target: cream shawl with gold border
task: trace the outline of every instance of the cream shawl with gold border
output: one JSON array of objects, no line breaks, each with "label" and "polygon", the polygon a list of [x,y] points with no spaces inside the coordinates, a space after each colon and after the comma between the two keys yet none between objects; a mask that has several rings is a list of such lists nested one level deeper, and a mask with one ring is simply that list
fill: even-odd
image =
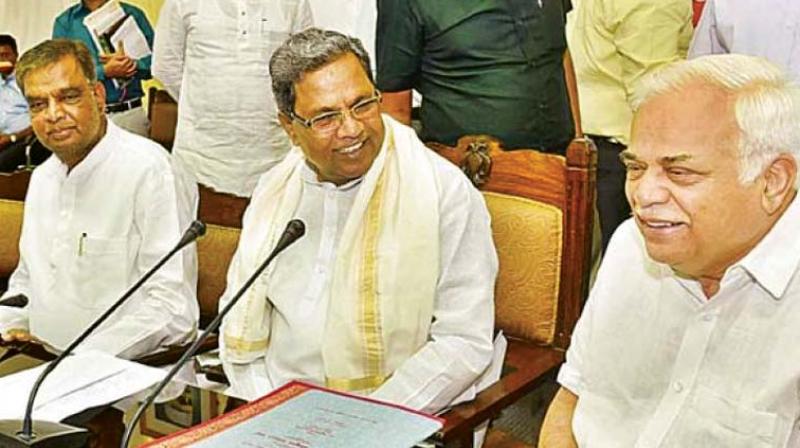
[{"label": "cream shawl with gold border", "polygon": [[[341,234],[331,286],[322,353],[327,386],[342,390],[367,392],[377,388],[405,361],[427,342],[432,315],[439,269],[439,226],[438,181],[431,153],[418,139],[414,131],[384,116],[385,134],[383,145],[371,167],[365,175]],[[292,219],[301,197],[303,185],[301,174],[306,158],[296,147],[284,161],[270,172],[268,182],[250,204],[248,214],[258,218],[242,231],[242,241],[260,241],[252,247],[239,248],[239,262],[228,277],[241,286],[273,248],[288,221]],[[272,270],[268,269],[234,308],[226,319],[223,334],[227,360],[248,363],[264,354],[269,342],[271,308],[265,298]]]}]

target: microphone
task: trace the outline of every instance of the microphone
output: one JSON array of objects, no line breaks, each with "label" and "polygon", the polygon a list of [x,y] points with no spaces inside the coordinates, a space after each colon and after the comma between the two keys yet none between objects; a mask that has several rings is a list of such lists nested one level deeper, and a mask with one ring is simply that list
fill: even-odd
[{"label": "microphone", "polygon": [[29,303],[29,299],[25,295],[21,294],[16,294],[18,295],[11,296],[7,298],[0,301],[0,306],[4,306],[18,308],[24,308]]},{"label": "microphone", "polygon": [[247,280],[228,303],[209,324],[206,328],[175,364],[165,377],[151,392],[137,410],[127,427],[120,448],[127,448],[134,428],[146,409],[152,404],[158,395],[184,365],[195,353],[203,342],[207,339],[210,334],[218,328],[222,320],[272,261],[275,257],[305,234],[305,224],[300,219],[293,219],[287,225],[275,247],[265,260]]},{"label": "microphone", "polygon": [[43,422],[37,422],[37,433],[33,432],[32,412],[35,398],[45,378],[82,342],[132,295],[179,250],[205,233],[205,226],[200,220],[195,220],[172,250],[164,256],[133,285],[109,308],[75,339],[68,345],[66,349],[47,365],[37,379],[29,395],[21,430],[17,430],[20,423],[16,420],[0,420],[0,448],[45,447],[56,446],[66,448],[83,447],[88,437],[87,430],[59,423]]},{"label": "microphone", "polygon": [[176,245],[173,251],[176,252],[205,234],[206,230],[206,225],[199,220],[194,220]]}]

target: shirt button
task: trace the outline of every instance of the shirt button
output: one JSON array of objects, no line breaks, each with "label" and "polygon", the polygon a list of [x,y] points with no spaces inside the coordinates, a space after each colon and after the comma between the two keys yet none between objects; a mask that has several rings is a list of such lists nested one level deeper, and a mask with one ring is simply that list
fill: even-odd
[{"label": "shirt button", "polygon": [[714,320],[714,315],[712,314],[706,314],[702,316],[702,320],[706,322],[710,322]]},{"label": "shirt button", "polygon": [[684,388],[683,384],[679,381],[675,381],[673,384],[673,388],[676,393],[680,393],[682,392]]}]

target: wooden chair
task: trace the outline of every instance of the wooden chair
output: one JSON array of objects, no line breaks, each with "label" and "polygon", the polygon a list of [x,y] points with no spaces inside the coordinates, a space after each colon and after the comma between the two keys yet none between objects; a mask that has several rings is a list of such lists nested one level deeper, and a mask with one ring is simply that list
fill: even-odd
[{"label": "wooden chair", "polygon": [[19,171],[11,174],[0,173],[0,230],[0,278],[0,291],[6,290],[8,279],[16,267],[19,258],[18,243],[21,231],[23,210],[23,203],[30,177],[30,171]]},{"label": "wooden chair", "polygon": [[242,225],[242,218],[249,200],[231,195],[217,192],[200,185],[200,196],[198,215],[207,226],[207,235],[198,241],[198,288],[197,295],[200,307],[200,324],[203,328],[217,315],[219,299],[225,290],[227,273],[232,257],[237,247]]},{"label": "wooden chair", "polygon": [[[532,150],[503,151],[499,141],[489,136],[467,136],[460,139],[455,148],[431,142],[428,146],[460,167],[483,193],[492,218],[493,235],[500,262],[495,294],[496,326],[504,331],[509,343],[501,379],[478,395],[474,401],[457,406],[444,415],[446,422],[439,436],[444,446],[472,447],[473,429],[483,422],[497,417],[502,410],[533,390],[537,384],[560,365],[588,290],[595,187],[596,151],[588,140],[576,139],[569,146],[566,157],[546,154]],[[490,429],[485,447],[516,446],[506,435],[493,434]]]},{"label": "wooden chair", "polygon": [[[199,199],[198,218],[207,225],[206,235],[197,240],[198,272],[197,298],[200,310],[199,327],[204,328],[217,315],[219,299],[225,291],[227,272],[238,243],[244,211],[250,200],[231,195],[216,192],[200,184],[199,189]],[[140,358],[136,361],[144,364],[158,366],[171,364],[179,358],[188,345],[175,347]],[[217,337],[212,335],[199,349],[198,354],[218,348]]]},{"label": "wooden chair", "polygon": [[171,150],[173,145],[178,113],[178,106],[175,100],[165,90],[152,87],[148,91],[148,118],[150,123],[150,127],[148,135],[149,138],[159,143],[167,149]]}]

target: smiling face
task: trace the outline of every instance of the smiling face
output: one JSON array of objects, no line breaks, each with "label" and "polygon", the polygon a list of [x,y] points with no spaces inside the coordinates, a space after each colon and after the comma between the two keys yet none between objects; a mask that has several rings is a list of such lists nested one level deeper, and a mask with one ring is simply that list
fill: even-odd
[{"label": "smiling face", "polygon": [[704,82],[687,84],[677,91],[655,96],[643,104],[633,121],[631,146],[622,156],[627,168],[626,193],[650,257],[692,277],[717,276],[751,250],[776,220],[763,208],[764,176],[758,176],[753,183],[742,184],[739,180],[739,129],[734,116],[734,96],[720,88]]},{"label": "smiling face", "polygon": [[105,131],[105,117],[103,112],[105,103],[105,91],[100,83],[91,83],[83,74],[74,56],[65,56],[57,62],[32,71],[26,76],[24,89],[30,110],[32,127],[40,142],[71,168],[83,159],[100,139]]},{"label": "smiling face", "polygon": [[[320,181],[331,182],[338,185],[363,176],[371,166],[383,142],[384,136],[384,126],[377,107],[374,113],[361,119],[354,118],[349,110],[345,112],[343,122],[339,128],[329,133],[318,133],[281,113],[281,123],[294,144],[300,147],[304,153],[310,166],[314,169]],[[356,56],[348,53],[314,71],[305,74],[295,85],[295,98],[294,111],[298,116],[311,119],[323,113],[348,109],[359,102],[372,97],[375,93],[375,88]]]}]

